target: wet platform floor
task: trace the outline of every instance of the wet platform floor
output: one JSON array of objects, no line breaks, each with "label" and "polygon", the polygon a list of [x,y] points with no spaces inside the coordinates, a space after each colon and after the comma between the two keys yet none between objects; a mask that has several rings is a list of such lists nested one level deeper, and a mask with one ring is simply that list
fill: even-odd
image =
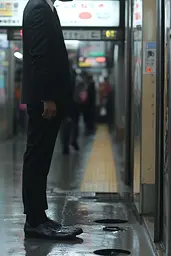
[{"label": "wet platform floor", "polygon": [[[120,200],[117,193],[106,193],[107,191],[100,191],[105,193],[100,194],[84,191],[80,188],[87,187],[82,185],[85,175],[87,164],[95,138],[84,139],[80,143],[82,149],[80,153],[71,152],[70,156],[62,156],[59,145],[57,144],[48,181],[48,197],[49,205],[48,216],[58,221],[65,225],[77,225],[82,227],[85,232],[74,241],[55,242],[40,240],[24,239],[23,227],[25,219],[22,213],[23,209],[21,199],[21,181],[22,157],[25,146],[24,139],[22,136],[16,139],[0,145],[0,173],[1,177],[0,182],[0,256],[54,256],[59,255],[68,256],[84,256],[94,255],[94,250],[107,249],[118,249],[129,250],[133,256],[150,256],[155,255],[149,243],[143,227],[139,224],[134,216],[131,208]],[[118,232],[111,232],[103,231],[103,227],[107,224],[99,224],[94,221],[98,219],[121,219],[128,220],[128,223],[111,225],[123,228],[123,230]],[[91,173],[89,168],[87,173]],[[115,177],[114,182],[118,182]]]},{"label": "wet platform floor", "polygon": [[[24,218],[22,214],[22,206],[20,201],[10,198],[8,200],[3,207],[6,206],[3,212],[1,204],[0,221],[1,232],[0,230],[1,255],[6,256],[8,255],[13,256],[27,255],[28,256],[51,256],[60,255],[75,256],[94,255],[94,250],[107,249],[120,249],[129,250],[133,256],[150,256],[154,255],[143,229],[136,220],[132,213],[131,209],[123,203],[115,202],[115,199],[110,196],[104,197],[100,199],[94,199],[88,194],[80,193],[71,195],[57,194],[49,198],[49,206],[48,215],[57,221],[61,220],[62,224],[67,225],[77,225],[82,227],[85,232],[74,241],[58,242],[29,239],[25,240],[24,237],[23,230]],[[100,224],[93,222],[99,219],[119,219],[128,220],[128,223],[122,224],[115,224],[113,225],[124,229],[118,232],[111,232],[103,231],[103,226],[111,226],[111,224]]]}]

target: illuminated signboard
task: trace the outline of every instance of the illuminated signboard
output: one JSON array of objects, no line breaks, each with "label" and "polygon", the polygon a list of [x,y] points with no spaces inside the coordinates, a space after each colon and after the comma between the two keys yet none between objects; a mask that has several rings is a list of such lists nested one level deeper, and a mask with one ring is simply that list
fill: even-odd
[{"label": "illuminated signboard", "polygon": [[[65,41],[66,40],[71,40],[90,41],[99,41],[103,40],[106,41],[121,40],[123,39],[121,35],[119,35],[118,31],[112,30],[65,30],[64,28],[63,33]],[[8,32],[8,40],[21,40],[22,36],[22,30],[14,29],[9,29]]]},{"label": "illuminated signboard", "polygon": [[[62,26],[87,27],[117,27],[119,26],[120,14],[119,1],[100,1],[96,0],[90,1],[89,0],[85,1],[77,0],[79,1],[75,1],[68,3],[64,3],[57,1],[56,1],[55,5],[58,11]],[[66,17],[70,17],[67,20]]]},{"label": "illuminated signboard", "polygon": [[84,67],[87,68],[93,68],[104,67],[106,66],[105,47],[105,43],[101,41],[99,42],[80,42],[79,46],[78,55],[78,66],[82,68]]},{"label": "illuminated signboard", "polygon": [[[118,27],[120,19],[120,2],[116,0],[115,1],[109,0],[102,1],[96,0],[91,0],[93,1],[87,0],[82,1],[80,0],[75,0],[71,2],[64,2],[56,1],[54,5],[58,12],[62,27]],[[7,27],[18,27],[22,26],[22,21],[23,11],[28,0],[0,0],[0,26]]]},{"label": "illuminated signboard", "polygon": [[105,43],[100,41],[101,42],[80,42],[79,47],[79,55],[83,57],[101,57],[105,56]]},{"label": "illuminated signboard", "polygon": [[78,66],[81,68],[101,68],[106,67],[106,59],[105,57],[91,58],[84,58],[80,57],[78,61]]}]

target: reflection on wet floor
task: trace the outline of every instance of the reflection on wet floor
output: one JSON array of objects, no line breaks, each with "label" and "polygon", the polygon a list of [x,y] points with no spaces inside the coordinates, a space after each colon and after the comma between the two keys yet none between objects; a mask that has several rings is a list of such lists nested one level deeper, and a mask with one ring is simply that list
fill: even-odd
[{"label": "reflection on wet floor", "polygon": [[[57,144],[48,181],[48,190],[49,208],[48,213],[49,217],[61,222],[65,225],[78,225],[83,227],[84,233],[74,241],[61,242],[56,242],[36,240],[24,240],[23,226],[25,220],[23,214],[23,207],[21,201],[21,181],[22,157],[25,146],[23,137],[17,139],[4,144],[0,146],[0,168],[1,172],[0,187],[0,235],[1,251],[0,255],[5,256],[54,256],[58,255],[67,256],[86,256],[93,255],[94,250],[107,249],[122,249],[131,251],[131,255],[138,256],[150,256],[154,255],[142,227],[137,222],[133,215],[131,208],[123,203],[119,202],[119,196],[115,193],[92,193],[80,192],[82,182],[84,178],[86,167],[89,159],[94,137],[80,141],[82,149],[80,153],[73,152],[70,156],[62,156],[60,150],[59,141]],[[124,229],[117,232],[108,232],[103,230],[104,226],[111,226],[111,224],[99,224],[94,222],[98,219],[121,219],[128,220],[128,223],[118,224],[114,225]]]},{"label": "reflection on wet floor", "polygon": [[[53,242],[29,239],[24,241],[23,227],[24,219],[22,215],[22,206],[20,202],[9,200],[8,205],[7,202],[5,212],[0,212],[1,238],[1,251],[3,256],[9,255],[13,255],[17,256],[22,255],[32,256],[59,255],[67,255],[71,256],[80,255],[93,255],[93,251],[106,248],[107,249],[113,249],[111,248],[130,250],[134,256],[143,255],[152,256],[153,254],[140,225],[136,221],[129,208],[121,203],[114,202],[106,203],[105,200],[110,201],[109,199],[104,197],[98,203],[98,200],[85,199],[77,194],[68,196],[55,194],[57,196],[50,199],[49,208],[48,212],[51,217],[57,220],[62,220],[63,225],[78,225],[83,228],[84,232],[77,240],[64,242]],[[121,227],[125,230],[117,232],[107,232],[103,231],[104,224],[97,224],[93,221],[97,219],[105,219],[108,218],[114,218],[127,219],[130,221],[125,224],[118,224],[117,226]],[[105,226],[109,226],[107,223]]]}]

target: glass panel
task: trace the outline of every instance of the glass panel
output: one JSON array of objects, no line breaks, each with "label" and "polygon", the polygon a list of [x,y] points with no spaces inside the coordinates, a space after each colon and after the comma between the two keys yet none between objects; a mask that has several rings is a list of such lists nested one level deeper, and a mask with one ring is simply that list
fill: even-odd
[{"label": "glass panel", "polygon": [[6,107],[8,95],[8,77],[9,65],[8,61],[9,45],[7,38],[7,35],[5,31],[0,31],[0,138],[1,140],[5,138],[6,134],[7,125],[6,114]]},{"label": "glass panel", "polygon": [[22,74],[22,41],[10,42],[7,39],[7,35],[6,31],[0,31],[0,140],[4,140],[16,134],[17,130],[17,126],[19,122],[19,106],[20,100],[17,101],[16,92],[18,88],[19,90],[21,86]]}]

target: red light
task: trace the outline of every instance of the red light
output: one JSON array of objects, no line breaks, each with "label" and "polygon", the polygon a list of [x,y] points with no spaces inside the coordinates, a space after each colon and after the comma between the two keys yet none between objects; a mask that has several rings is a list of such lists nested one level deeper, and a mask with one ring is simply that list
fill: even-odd
[{"label": "red light", "polygon": [[152,72],[152,68],[151,67],[147,67],[146,70],[147,73],[151,73]]},{"label": "red light", "polygon": [[96,60],[96,62],[103,63],[107,62],[106,61],[106,58],[104,57],[97,57]]},{"label": "red light", "polygon": [[23,31],[21,29],[20,31],[20,35],[22,38],[23,34]]},{"label": "red light", "polygon": [[79,17],[82,19],[90,19],[92,16],[92,14],[88,12],[83,12],[79,14]]},{"label": "red light", "polygon": [[19,50],[18,46],[17,48],[16,46],[14,49],[14,52],[18,52]]}]

